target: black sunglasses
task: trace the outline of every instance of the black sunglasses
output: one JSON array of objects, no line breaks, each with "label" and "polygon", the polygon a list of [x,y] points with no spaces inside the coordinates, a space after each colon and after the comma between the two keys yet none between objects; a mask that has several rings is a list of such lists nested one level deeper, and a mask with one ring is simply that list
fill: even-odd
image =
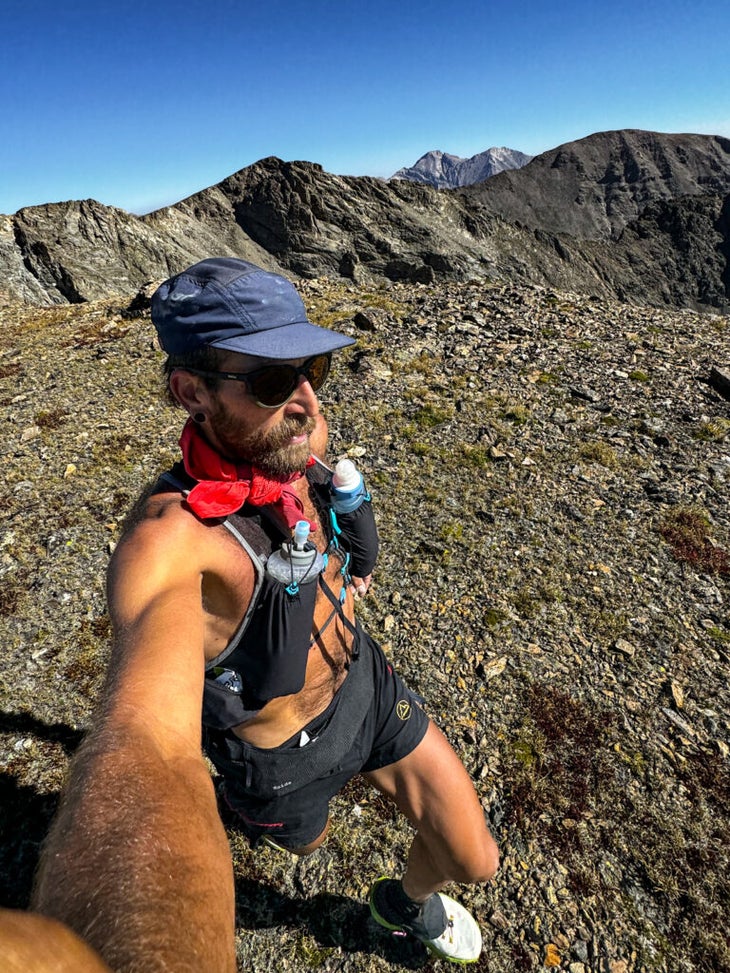
[{"label": "black sunglasses", "polygon": [[315,393],[323,386],[329,374],[331,362],[331,353],[311,357],[300,366],[285,363],[268,365],[245,373],[201,370],[193,368],[184,368],[184,370],[196,375],[214,377],[247,383],[249,392],[259,406],[267,408],[277,408],[285,404],[293,395],[298,385],[300,376],[304,375]]}]

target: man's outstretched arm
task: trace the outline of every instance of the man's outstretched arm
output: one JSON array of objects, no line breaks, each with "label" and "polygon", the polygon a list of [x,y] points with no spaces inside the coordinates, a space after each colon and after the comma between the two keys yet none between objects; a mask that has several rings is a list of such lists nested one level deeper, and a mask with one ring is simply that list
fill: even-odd
[{"label": "man's outstretched arm", "polygon": [[231,973],[235,970],[233,873],[227,839],[217,811],[213,785],[200,749],[200,722],[204,664],[200,571],[183,560],[157,559],[154,527],[137,529],[134,553],[128,543],[120,552],[110,576],[110,603],[117,636],[106,692],[98,719],[73,761],[65,796],[43,851],[32,908],[43,914],[61,920],[95,949],[116,973]]}]

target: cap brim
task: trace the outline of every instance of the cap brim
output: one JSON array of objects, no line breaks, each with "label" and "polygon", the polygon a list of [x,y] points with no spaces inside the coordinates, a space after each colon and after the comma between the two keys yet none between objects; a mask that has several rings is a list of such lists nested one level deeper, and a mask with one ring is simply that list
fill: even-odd
[{"label": "cap brim", "polygon": [[299,322],[246,335],[242,334],[228,339],[212,342],[212,346],[230,351],[257,357],[286,360],[304,358],[327,353],[356,343],[356,339],[328,329],[305,322]]}]

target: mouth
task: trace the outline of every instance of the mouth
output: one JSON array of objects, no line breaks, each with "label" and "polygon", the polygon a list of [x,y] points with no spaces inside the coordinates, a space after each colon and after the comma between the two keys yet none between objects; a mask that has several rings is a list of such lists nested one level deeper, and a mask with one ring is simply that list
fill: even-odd
[{"label": "mouth", "polygon": [[302,433],[289,438],[288,445],[292,446],[296,446],[302,444],[306,442],[308,438],[308,433]]}]

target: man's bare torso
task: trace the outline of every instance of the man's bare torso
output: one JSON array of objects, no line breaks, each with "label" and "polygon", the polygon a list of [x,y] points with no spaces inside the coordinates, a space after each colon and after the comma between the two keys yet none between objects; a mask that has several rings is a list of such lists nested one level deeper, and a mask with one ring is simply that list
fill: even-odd
[{"label": "man's bare torso", "polygon": [[[140,520],[125,539],[125,543],[135,545],[135,535],[162,532],[170,537],[170,545],[184,542],[187,548],[185,570],[200,573],[200,605],[190,605],[191,616],[202,610],[204,629],[204,653],[206,663],[219,655],[233,636],[246,612],[253,593],[254,569],[247,553],[222,524],[207,525],[198,520],[185,506],[180,494],[156,494],[149,499]],[[304,686],[298,693],[273,699],[251,720],[233,729],[241,738],[258,747],[274,747],[288,739],[327,707],[346,676],[346,666],[351,650],[352,637],[337,614],[326,624],[332,612],[332,603],[318,590],[312,629],[313,644],[309,652]],[[319,526],[309,537],[322,552],[328,543],[322,524],[322,513],[315,508],[307,480],[303,476],[293,486],[304,506],[303,517]],[[323,578],[337,599],[343,583],[339,557],[331,556]],[[346,617],[352,622],[354,615],[354,599],[348,590],[343,608]],[[159,543],[157,556],[164,556],[166,545]],[[285,535],[290,532],[282,520],[280,526]]]}]

